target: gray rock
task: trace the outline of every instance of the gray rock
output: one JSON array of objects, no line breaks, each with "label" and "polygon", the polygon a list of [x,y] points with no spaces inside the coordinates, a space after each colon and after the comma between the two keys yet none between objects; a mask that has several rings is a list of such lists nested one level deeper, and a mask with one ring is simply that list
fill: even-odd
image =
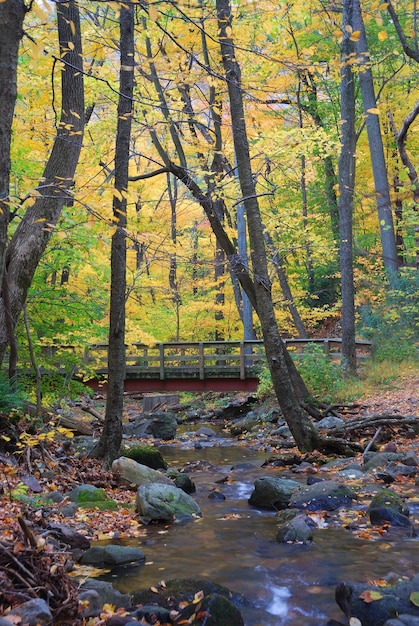
[{"label": "gray rock", "polygon": [[362,467],[362,471],[367,472],[373,469],[385,467],[391,461],[401,461],[404,455],[400,453],[390,452],[368,452],[364,457],[364,463]]},{"label": "gray rock", "polygon": [[92,589],[86,589],[81,591],[78,595],[79,601],[83,603],[82,617],[86,618],[95,617],[99,616],[102,610],[104,604],[98,592]]},{"label": "gray rock", "polygon": [[174,482],[175,486],[181,489],[187,494],[196,493],[196,488],[195,484],[191,479],[188,474],[181,472],[174,471],[170,471],[169,474],[170,479]]},{"label": "gray rock", "polygon": [[331,428],[343,426],[346,422],[341,418],[331,415],[332,416],[327,416],[315,423],[315,425],[319,430],[324,429],[329,429]]},{"label": "gray rock", "polygon": [[217,435],[217,433],[212,429],[208,427],[203,427],[205,426],[201,427],[194,433],[197,435],[207,437],[216,437]]},{"label": "gray rock", "polygon": [[248,501],[250,505],[260,509],[275,510],[285,509],[288,505],[294,491],[301,486],[297,481],[273,477],[263,477],[255,480],[254,485],[254,489]]},{"label": "gray rock", "polygon": [[325,510],[330,511],[335,510],[341,507],[349,505],[356,496],[353,491],[344,485],[334,481],[326,480],[307,486],[302,487],[292,495],[289,503],[291,507],[312,511]]},{"label": "gray rock", "polygon": [[183,520],[192,518],[201,515],[201,511],[198,505],[193,498],[180,489],[174,486],[160,483],[150,483],[140,486],[137,491],[136,504],[136,510],[142,517],[152,520]]},{"label": "gray rock", "polygon": [[145,556],[141,549],[136,547],[115,545],[110,544],[105,546],[93,546],[84,552],[80,560],[81,564],[86,565],[93,565],[99,567],[115,567],[135,563],[137,564],[145,561]]},{"label": "gray rock", "polygon": [[13,619],[17,616],[20,616],[22,624],[29,626],[37,626],[50,623],[53,617],[51,612],[45,600],[38,598],[22,603],[7,614],[12,618],[12,624],[17,622]]},{"label": "gray rock", "polygon": [[[395,620],[394,615],[399,615],[397,619],[401,621],[401,616],[403,615],[404,622],[402,621],[403,626],[417,626],[417,622],[407,621],[413,618],[419,619],[419,608],[414,605],[410,600],[410,593],[419,591],[419,574],[410,579],[388,588],[384,587],[375,587],[366,583],[340,583],[339,587],[344,587],[346,591],[348,610],[352,616],[358,618],[364,626],[382,626],[391,620]],[[362,598],[362,594],[369,591],[379,591],[380,597],[372,602],[365,602]]]},{"label": "gray rock", "polygon": [[159,471],[138,463],[132,459],[124,457],[121,457],[113,461],[112,466],[112,472],[118,475],[129,483],[132,483],[139,486],[150,483],[163,483],[169,485],[173,485],[173,482],[166,475]]},{"label": "gray rock", "polygon": [[301,515],[298,515],[279,527],[276,539],[281,543],[308,543],[312,541],[313,535],[312,529],[306,522],[305,516]]},{"label": "gray rock", "polygon": [[384,626],[419,626],[419,616],[406,615],[401,615],[397,618],[387,620],[384,624]]},{"label": "gray rock", "polygon": [[229,429],[232,436],[237,436],[251,430],[255,427],[259,420],[258,416],[251,410],[247,415],[235,421],[231,424]]},{"label": "gray rock", "polygon": [[92,607],[92,611],[97,609],[99,607],[99,613],[89,616],[95,616],[100,613],[104,604],[109,604],[113,605],[117,608],[131,606],[131,601],[132,599],[130,594],[123,594],[115,589],[113,587],[111,583],[94,579],[89,579],[82,584],[80,594],[89,591],[89,592],[93,591],[97,596],[91,593]]},{"label": "gray rock", "polygon": [[346,480],[357,480],[363,478],[365,478],[365,472],[364,474],[361,470],[355,469],[345,469],[338,472],[339,477]]},{"label": "gray rock", "polygon": [[174,414],[167,412],[152,413],[151,419],[147,425],[145,431],[146,434],[151,434],[155,438],[166,440],[175,439],[178,425]]},{"label": "gray rock", "polygon": [[404,456],[402,460],[403,465],[418,467],[416,466],[419,466],[419,459],[413,450],[409,450]]}]

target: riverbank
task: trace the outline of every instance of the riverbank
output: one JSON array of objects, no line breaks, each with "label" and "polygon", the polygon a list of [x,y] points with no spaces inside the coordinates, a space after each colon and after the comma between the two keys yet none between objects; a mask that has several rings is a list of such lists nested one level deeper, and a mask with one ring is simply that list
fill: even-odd
[{"label": "riverbank", "polygon": [[[56,543],[50,544],[47,524],[65,525],[86,538],[90,543],[139,541],[143,544],[156,541],[157,530],[143,523],[133,509],[135,490],[121,483],[112,472],[103,470],[100,463],[77,453],[72,439],[43,444],[35,443],[27,446],[17,465],[5,457],[2,464],[1,541],[5,552],[10,551],[19,562],[27,557],[33,563],[34,553],[46,559],[45,571],[56,571],[67,584],[57,593],[67,594],[68,609],[74,611],[70,619],[61,612],[61,623],[82,624],[71,574],[78,571],[77,564],[72,573],[73,550],[58,551]],[[329,460],[318,454],[302,456],[291,446],[292,442],[283,430],[273,401],[251,407],[244,415],[224,419],[222,403],[206,396],[201,404],[176,409],[176,418],[181,425],[177,439],[164,442],[164,449],[192,451],[196,458],[204,458],[208,449],[212,448],[221,454],[219,462],[223,460],[223,446],[219,439],[211,442],[211,436],[196,434],[201,424],[211,422],[220,437],[232,422],[236,427],[234,440],[240,449],[266,461],[266,470],[261,470],[262,462],[255,461],[256,475],[281,471],[281,466],[305,483],[311,474],[324,479],[327,475],[320,471]],[[354,404],[343,420],[363,419],[371,415],[411,417],[419,413],[418,380],[411,376],[408,385],[364,398]],[[228,490],[239,484],[246,484],[224,465],[216,471],[201,463],[199,480],[193,476],[200,486],[196,499],[204,503],[210,494],[232,497]],[[78,509],[69,516],[64,515],[69,504],[65,495],[83,482],[105,490],[106,496],[118,502],[118,510]],[[315,514],[321,524],[328,524],[329,532],[344,526],[359,526],[357,532],[351,531],[353,538],[367,542],[379,541],[389,531],[365,527],[359,522],[360,510],[358,502],[352,509],[346,508],[344,517],[337,514],[331,525],[332,515]],[[395,425],[386,426],[376,447],[399,453],[415,452],[416,444],[411,426],[400,428],[396,420]],[[414,473],[410,476],[390,472],[392,490],[414,502],[418,500]],[[225,514],[225,524],[237,522],[236,530],[247,536],[252,526],[244,525],[245,508]],[[15,589],[6,586],[7,593],[1,601],[7,612],[6,602],[13,606],[30,594],[28,589],[13,596]],[[127,424],[141,417],[139,402],[127,400],[125,411]],[[64,494],[64,499],[54,504],[42,504],[42,495],[56,493]],[[168,524],[160,530],[176,541],[180,534]],[[19,518],[26,520],[29,530],[26,544]],[[222,516],[222,504],[212,504],[212,511],[217,510],[217,522]],[[102,616],[90,617],[89,625],[105,623]],[[266,519],[267,528],[278,526],[271,513]],[[351,437],[360,436],[364,446],[371,436],[352,432]],[[375,477],[371,482],[385,488],[384,479]],[[182,471],[197,471],[186,460]],[[286,548],[289,556],[300,548],[290,545]],[[244,399],[237,398],[233,401],[229,405],[239,407]],[[415,574],[405,563],[403,574]],[[276,536],[272,529],[267,536],[268,543]],[[361,456],[351,459],[352,463],[363,462]],[[95,405],[99,412],[101,408],[99,398]],[[96,431],[97,425],[93,419],[90,423]],[[86,570],[86,575],[91,577],[95,572]],[[28,543],[30,536],[34,542],[33,547]],[[281,607],[288,606],[283,597]],[[163,441],[151,440],[160,446]]]}]

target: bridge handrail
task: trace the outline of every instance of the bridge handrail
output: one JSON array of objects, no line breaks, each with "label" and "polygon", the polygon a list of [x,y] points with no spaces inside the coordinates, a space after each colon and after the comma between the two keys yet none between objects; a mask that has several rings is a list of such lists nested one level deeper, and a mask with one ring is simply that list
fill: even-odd
[{"label": "bridge handrail", "polygon": [[[164,342],[152,344],[147,344],[136,342],[127,347],[127,355],[126,360],[127,366],[132,373],[147,375],[157,375],[162,381],[169,375],[173,376],[176,372],[185,376],[198,374],[201,381],[207,376],[222,375],[234,371],[241,379],[245,379],[248,375],[255,376],[257,368],[261,366],[265,360],[262,340],[230,341],[219,341],[215,340],[202,342]],[[322,345],[325,353],[331,356],[339,356],[339,350],[343,339],[335,337],[330,338],[284,339],[285,344],[299,352],[306,344],[313,344]],[[86,363],[106,364],[107,352],[107,344],[98,344],[85,347],[85,359]],[[371,350],[371,342],[364,340],[356,340],[356,349],[364,351],[357,356],[362,357]],[[104,374],[106,368],[97,367]]]}]

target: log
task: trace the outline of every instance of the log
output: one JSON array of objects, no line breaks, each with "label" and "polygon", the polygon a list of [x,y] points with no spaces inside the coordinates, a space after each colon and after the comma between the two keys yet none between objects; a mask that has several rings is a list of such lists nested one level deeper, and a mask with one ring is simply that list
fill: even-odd
[{"label": "log", "polygon": [[91,426],[73,417],[61,415],[58,421],[58,425],[71,430],[75,433],[81,435],[89,436],[93,435],[93,430]]}]

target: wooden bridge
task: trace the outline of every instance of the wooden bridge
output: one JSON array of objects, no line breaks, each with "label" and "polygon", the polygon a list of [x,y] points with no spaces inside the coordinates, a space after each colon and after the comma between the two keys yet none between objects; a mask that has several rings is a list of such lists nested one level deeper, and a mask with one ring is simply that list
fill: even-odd
[{"label": "wooden bridge", "polygon": [[[166,342],[148,346],[140,343],[127,346],[125,390],[142,392],[185,391],[222,391],[255,391],[259,383],[258,373],[266,361],[262,340],[249,341]],[[96,371],[96,376],[86,383],[94,389],[105,389],[107,369],[107,345],[87,346],[85,353],[85,361]],[[289,339],[283,340],[289,350],[301,353],[304,347],[309,344],[321,345],[325,353],[332,358],[340,359],[342,339],[338,338],[326,338],[324,339]],[[359,340],[356,344],[358,357],[362,358],[369,355],[371,348],[371,342]]]}]

